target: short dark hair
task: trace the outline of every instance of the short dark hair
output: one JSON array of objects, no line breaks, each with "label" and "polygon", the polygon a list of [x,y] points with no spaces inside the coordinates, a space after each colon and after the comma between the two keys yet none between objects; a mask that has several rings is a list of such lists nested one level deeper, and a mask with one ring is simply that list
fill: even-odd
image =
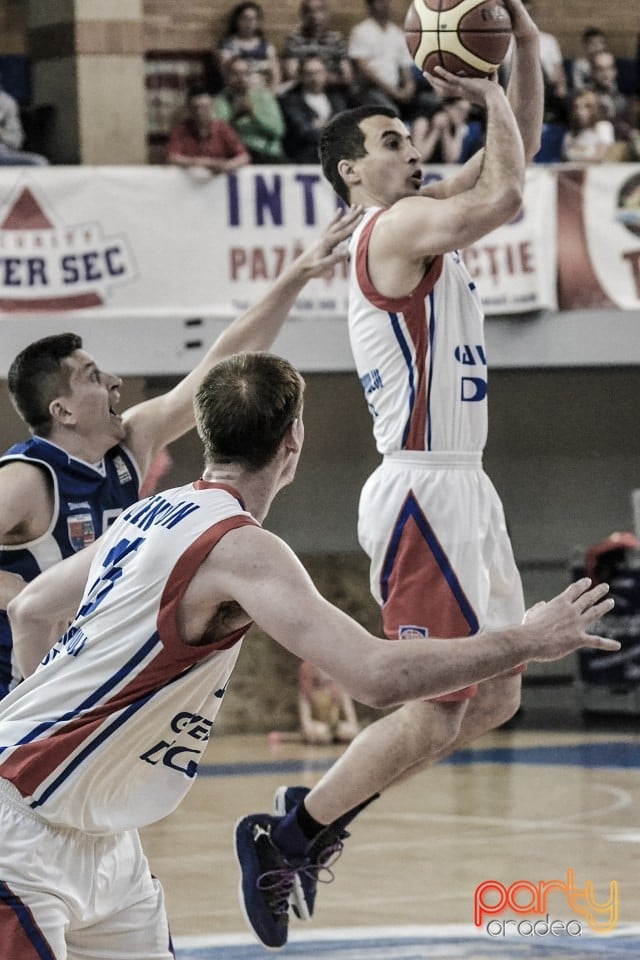
[{"label": "short dark hair", "polygon": [[353,160],[365,156],[364,136],[359,124],[367,118],[380,115],[396,119],[398,115],[393,109],[377,105],[364,105],[337,113],[323,129],[320,140],[319,152],[323,173],[335,191],[346,203],[350,202],[348,189],[338,171],[338,163],[344,159]]},{"label": "short dark hair", "polygon": [[250,471],[262,469],[272,461],[288,428],[301,413],[304,390],[304,379],[288,361],[267,352],[236,354],[216,364],[205,376],[196,392],[194,405],[198,433],[203,443],[206,463],[238,463]]},{"label": "short dark hair", "polygon": [[[229,13],[227,20],[225,37],[232,37],[237,34],[239,21],[241,17],[246,10],[255,10],[259,22],[262,22],[264,15],[263,9],[261,5],[253,0],[244,0],[233,7]],[[263,32],[260,28],[257,32],[258,36],[265,37]]]},{"label": "short dark hair", "polygon": [[186,97],[187,105],[189,105],[193,99],[202,96],[211,96],[211,92],[207,84],[198,78],[192,82],[187,86]]},{"label": "short dark hair", "polygon": [[70,391],[71,368],[64,362],[73,352],[82,348],[83,342],[79,335],[67,332],[46,337],[31,343],[18,354],[12,362],[8,374],[8,386],[14,407],[35,435],[48,436],[51,430],[52,419],[48,409],[52,400],[61,395],[67,395]]},{"label": "short dark hair", "polygon": [[606,35],[603,29],[596,27],[586,27],[582,32],[581,38],[584,44],[595,37],[601,37],[606,39]]}]

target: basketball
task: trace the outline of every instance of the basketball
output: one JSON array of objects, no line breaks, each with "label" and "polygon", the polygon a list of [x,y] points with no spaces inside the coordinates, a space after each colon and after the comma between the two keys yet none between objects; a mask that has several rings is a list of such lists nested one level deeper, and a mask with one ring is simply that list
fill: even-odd
[{"label": "basketball", "polygon": [[511,19],[508,11],[501,0],[413,0],[407,12],[404,24],[404,31],[409,51],[420,71],[432,71],[438,64],[457,76],[482,77],[491,74],[499,67],[507,53],[512,35]]}]

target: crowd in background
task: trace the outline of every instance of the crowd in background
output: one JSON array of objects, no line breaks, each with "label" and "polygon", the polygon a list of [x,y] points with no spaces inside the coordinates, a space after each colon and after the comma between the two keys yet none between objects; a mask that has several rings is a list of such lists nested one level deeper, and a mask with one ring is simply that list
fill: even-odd
[{"label": "crowd in background", "polygon": [[[278,50],[270,39],[263,6],[251,0],[237,4],[229,12],[225,29],[214,45],[211,90],[199,87],[189,92],[188,115],[173,129],[166,156],[170,162],[184,163],[184,136],[192,130],[191,156],[203,151],[204,139],[195,132],[194,109],[207,95],[210,123],[202,165],[208,166],[207,149],[219,150],[232,131],[240,138],[231,153],[226,152],[221,170],[240,163],[316,163],[320,131],[335,112],[366,102],[393,107],[410,128],[424,162],[461,163],[481,146],[483,138],[482,119],[466,101],[441,101],[410,58],[402,27],[392,20],[390,0],[365,0],[365,17],[346,36],[332,28],[330,0],[300,0],[297,25]],[[585,54],[571,62],[564,59],[556,36],[541,32],[541,60],[545,81],[545,134],[554,138],[554,148],[541,151],[540,159],[591,162],[640,159],[637,96],[620,92],[617,61],[602,30],[586,26],[581,36]],[[499,71],[499,81],[506,85],[510,69],[509,54]]]},{"label": "crowd in background", "polygon": [[[333,27],[330,0],[300,0],[297,22],[278,48],[270,38],[263,4],[246,0],[229,8],[223,30],[214,38],[207,75],[191,85],[174,121],[163,157],[171,163],[221,174],[244,164],[315,163],[321,131],[331,117],[343,109],[364,103],[392,106],[407,124],[425,163],[462,163],[483,144],[483,118],[471,105],[462,101],[441,101],[410,57],[401,25],[393,21],[390,0],[364,0],[364,17],[345,35]],[[581,34],[582,55],[572,60],[565,58],[556,36],[541,30],[541,60],[545,83],[545,127],[538,162],[582,162],[640,161],[639,103],[640,99],[640,63],[635,64],[635,76],[619,76],[622,63],[611,50],[604,30],[586,24]],[[0,90],[0,164],[46,163],[45,157],[24,151],[19,109],[7,92]],[[499,81],[506,86],[510,69],[509,53],[498,73]],[[527,4],[535,20],[535,3]]]}]

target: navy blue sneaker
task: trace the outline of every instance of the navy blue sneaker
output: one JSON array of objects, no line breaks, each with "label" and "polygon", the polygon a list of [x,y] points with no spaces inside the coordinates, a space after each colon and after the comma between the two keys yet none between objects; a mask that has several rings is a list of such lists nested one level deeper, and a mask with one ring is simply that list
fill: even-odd
[{"label": "navy blue sneaker", "polygon": [[267,814],[255,814],[239,819],[235,829],[235,850],[241,872],[241,879],[239,891],[240,902],[249,925],[262,944],[268,948],[277,949],[287,944],[289,900],[292,896],[294,884],[299,867],[288,862],[281,854],[271,839],[271,830],[277,819]]},{"label": "navy blue sneaker", "polygon": [[[309,920],[314,912],[318,881],[328,883],[335,879],[331,867],[342,852],[344,841],[350,835],[348,831],[331,823],[321,831],[309,844],[305,852],[305,858],[298,871],[292,887],[290,902],[294,914],[301,920]],[[283,816],[304,800],[310,789],[300,786],[281,786],[276,791],[274,798],[274,813],[279,816]]]}]

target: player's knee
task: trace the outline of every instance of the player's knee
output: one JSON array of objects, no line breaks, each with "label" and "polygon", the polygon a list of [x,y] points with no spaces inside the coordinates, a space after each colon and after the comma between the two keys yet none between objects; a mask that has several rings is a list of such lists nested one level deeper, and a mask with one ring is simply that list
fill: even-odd
[{"label": "player's knee", "polygon": [[519,710],[521,701],[521,686],[520,677],[512,677],[497,690],[498,695],[493,699],[492,710],[492,726],[497,727],[511,720]]},{"label": "player's knee", "polygon": [[417,701],[407,706],[405,717],[406,727],[406,737],[412,739],[416,745],[415,749],[423,754],[433,754],[444,750],[455,741],[459,734],[466,705],[462,702],[435,703],[424,701]]}]

